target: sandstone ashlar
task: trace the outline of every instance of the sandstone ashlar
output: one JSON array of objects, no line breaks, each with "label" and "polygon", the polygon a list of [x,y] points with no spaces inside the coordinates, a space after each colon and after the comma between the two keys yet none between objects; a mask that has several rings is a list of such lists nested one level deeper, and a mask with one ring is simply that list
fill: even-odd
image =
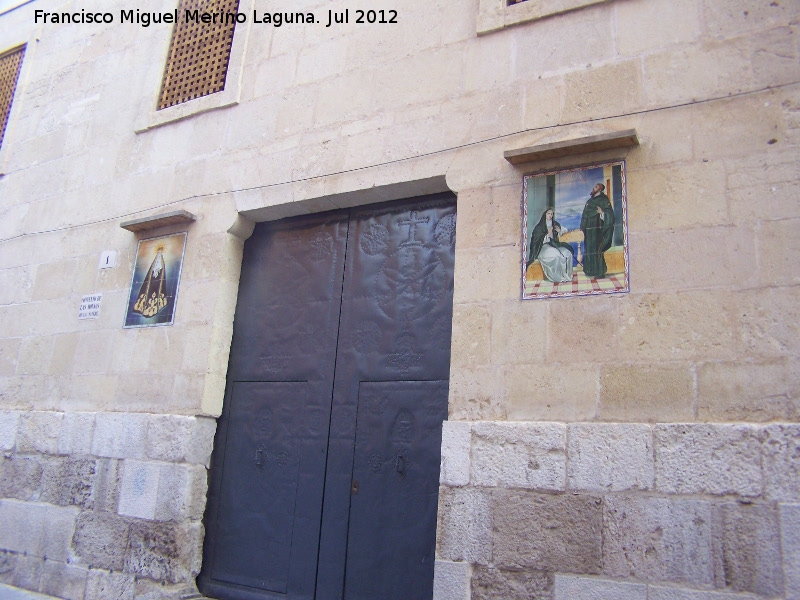
[{"label": "sandstone ashlar", "polygon": [[94,486],[96,479],[96,461],[92,458],[84,458],[60,457],[45,461],[41,485],[40,501],[61,506],[76,506],[89,509],[93,508],[93,500]]},{"label": "sandstone ashlar", "polygon": [[508,419],[518,421],[593,421],[597,414],[597,405],[600,367],[594,364],[569,362],[564,364],[531,365],[511,365],[506,367],[506,384],[508,391],[508,399],[506,405],[506,412]]},{"label": "sandstone ashlar", "polygon": [[460,305],[453,306],[453,324],[451,344],[451,362],[452,366],[465,367],[490,364],[490,341],[491,323],[490,312],[488,306],[477,304]]},{"label": "sandstone ashlar", "polygon": [[698,589],[661,585],[648,585],[648,600],[760,600],[764,597],[746,593],[702,590]]},{"label": "sandstone ashlar", "polygon": [[128,522],[109,513],[101,513],[89,511],[80,514],[76,522],[74,536],[72,540],[72,547],[82,563],[87,565],[91,568],[98,568],[119,571],[123,569],[128,543],[130,526]]},{"label": "sandstone ashlar", "polygon": [[435,560],[434,569],[433,600],[471,600],[471,592],[470,583],[472,572],[472,564],[464,562],[455,562],[440,560]]},{"label": "sandstone ashlar", "polygon": [[0,450],[7,451],[14,449],[16,442],[16,438],[19,422],[20,412],[14,411],[4,411],[0,413]]},{"label": "sandstone ashlar", "polygon": [[83,568],[55,561],[45,560],[41,579],[40,590],[43,594],[55,595],[66,600],[83,600],[84,596],[88,571]]},{"label": "sandstone ashlar", "polygon": [[133,575],[116,572],[112,573],[97,569],[91,569],[88,574],[86,585],[85,598],[88,600],[96,598],[99,599],[105,598],[119,600],[134,600],[135,588],[135,583]]},{"label": "sandstone ashlar", "polygon": [[729,421],[762,422],[776,419],[794,421],[800,418],[800,407],[788,397],[785,362],[782,358],[768,361],[750,362],[716,362],[702,364],[698,369],[698,418],[704,421]]},{"label": "sandstone ashlar", "polygon": [[91,449],[93,454],[99,457],[140,459],[144,456],[148,418],[147,414],[113,413],[97,413],[95,420],[95,426]]},{"label": "sandstone ashlar", "polygon": [[47,454],[57,454],[58,441],[63,414],[49,411],[33,411],[20,416],[17,443],[17,452],[39,452]]},{"label": "sandstone ashlar", "polygon": [[758,428],[752,425],[672,424],[659,424],[654,427],[656,476],[655,491],[670,494],[714,494],[718,495],[733,494],[747,497],[760,496],[763,491],[761,464],[761,448]]},{"label": "sandstone ashlar", "polygon": [[0,460],[0,496],[25,501],[38,499],[43,471],[42,457],[38,456],[10,455]]},{"label": "sandstone ashlar", "polygon": [[603,365],[600,382],[601,387],[599,409],[600,419],[608,421],[645,421],[649,422],[690,420],[694,419],[695,389],[694,377],[690,363],[681,363]]},{"label": "sandstone ashlar", "polygon": [[563,424],[551,423],[525,423],[477,422],[472,425],[472,445],[471,482],[475,486],[563,491],[565,487],[566,471],[566,428]]},{"label": "sandstone ashlar", "polygon": [[653,432],[650,426],[639,424],[587,424],[570,424],[567,429],[568,445],[568,488],[574,490],[602,492],[606,491],[643,490],[652,490],[654,482]]},{"label": "sandstone ashlar", "polygon": [[491,513],[492,523],[492,562],[497,567],[512,570],[524,568],[534,568],[552,572],[560,570],[590,574],[600,574],[602,562],[602,498],[598,496],[567,494],[550,495],[532,492],[497,489],[493,492]]},{"label": "sandstone ashlar", "polygon": [[764,481],[765,495],[767,499],[789,502],[793,502],[800,498],[800,463],[797,459],[800,454],[800,425],[792,424],[772,424],[764,427],[761,435],[762,445],[762,466],[764,474]]},{"label": "sandstone ashlar", "polygon": [[158,496],[161,467],[159,463],[130,460],[124,462],[118,512],[121,516],[127,516],[151,520],[155,518],[156,505]]},{"label": "sandstone ashlar", "polygon": [[713,529],[715,552],[715,574],[717,587],[726,587],[734,591],[749,592],[768,597],[782,596],[784,589],[781,550],[781,539],[778,521],[778,511],[776,505],[759,503],[747,504],[729,502],[716,506],[713,515]]},{"label": "sandstone ashlar", "polygon": [[437,557],[444,560],[488,565],[492,559],[492,502],[490,492],[474,488],[453,488],[441,487],[439,497],[437,544]]},{"label": "sandstone ashlar", "polygon": [[622,582],[597,578],[563,574],[555,574],[554,600],[648,600],[647,585],[638,583]]},{"label": "sandstone ashlar", "polygon": [[199,573],[201,564],[203,527],[200,523],[188,523],[179,524],[136,521],[131,524],[130,533],[129,552],[125,561],[124,572],[158,581],[166,581],[172,583],[185,582]]},{"label": "sandstone ashlar", "polygon": [[58,453],[62,455],[80,456],[90,454],[94,425],[95,413],[75,412],[66,412],[63,417],[58,445]]},{"label": "sandstone ashlar", "polygon": [[37,557],[62,561],[66,561],[69,556],[70,543],[72,538],[78,509],[74,507],[57,507],[52,505],[6,499],[0,501],[0,548]]},{"label": "sandstone ashlar", "polygon": [[712,549],[712,507],[709,502],[691,499],[619,495],[607,495],[604,500],[603,575],[620,578],[633,578],[643,581],[665,581],[686,583],[700,586],[714,584],[714,565]]},{"label": "sandstone ashlar", "polygon": [[486,567],[478,565],[473,570],[471,600],[515,600],[550,599],[553,585],[553,574],[533,569],[513,570],[505,570],[490,566]]},{"label": "sandstone ashlar", "polygon": [[471,423],[447,420],[442,423],[442,439],[440,473],[440,485],[455,487],[465,486],[469,483],[470,473]]},{"label": "sandstone ashlar", "polygon": [[800,597],[800,504],[779,504],[779,511],[783,566],[783,572],[785,587],[786,598],[793,598]]}]

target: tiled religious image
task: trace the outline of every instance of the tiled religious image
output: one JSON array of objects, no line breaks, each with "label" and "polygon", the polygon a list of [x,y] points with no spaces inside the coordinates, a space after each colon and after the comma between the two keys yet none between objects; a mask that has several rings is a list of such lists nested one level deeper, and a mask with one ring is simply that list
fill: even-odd
[{"label": "tiled religious image", "polygon": [[522,299],[561,297],[625,292],[629,292],[626,196],[624,162],[599,165],[526,176],[523,185],[523,249]]},{"label": "tiled religious image", "polygon": [[139,241],[134,267],[129,298],[124,327],[140,327],[164,325],[171,325],[174,319],[175,309],[187,233],[165,236]]}]

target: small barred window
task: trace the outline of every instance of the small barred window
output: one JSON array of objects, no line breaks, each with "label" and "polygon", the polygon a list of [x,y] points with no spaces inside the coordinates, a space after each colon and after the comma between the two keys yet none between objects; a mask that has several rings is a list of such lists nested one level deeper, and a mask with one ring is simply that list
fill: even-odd
[{"label": "small barred window", "polygon": [[[220,91],[224,89],[234,32],[239,0],[179,0],[178,21],[174,26],[157,108],[159,110]],[[214,17],[213,22],[206,23],[188,16],[206,13]]]},{"label": "small barred window", "polygon": [[17,84],[25,50],[23,46],[0,55],[0,147],[3,140],[10,114],[12,102]]}]

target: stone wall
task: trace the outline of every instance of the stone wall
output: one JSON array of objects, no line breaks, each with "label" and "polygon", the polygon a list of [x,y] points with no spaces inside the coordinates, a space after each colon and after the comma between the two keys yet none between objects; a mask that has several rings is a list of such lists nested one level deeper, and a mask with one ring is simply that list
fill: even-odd
[{"label": "stone wall", "polygon": [[0,544],[0,582],[72,600],[87,598],[126,600],[150,598],[185,598],[197,593],[194,578],[200,570],[208,466],[216,424],[213,419],[164,415],[36,411],[0,413]]},{"label": "stone wall", "polygon": [[795,544],[800,534],[800,467],[796,459],[800,450],[800,425],[577,423],[449,422],[444,427],[438,539],[437,588],[439,599],[554,600],[642,599],[721,600],[740,598],[797,598],[799,594],[800,555]]}]

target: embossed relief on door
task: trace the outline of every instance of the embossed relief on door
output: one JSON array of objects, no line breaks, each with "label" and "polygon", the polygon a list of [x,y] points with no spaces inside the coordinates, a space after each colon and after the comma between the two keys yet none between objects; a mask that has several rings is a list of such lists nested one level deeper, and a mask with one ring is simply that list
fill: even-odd
[{"label": "embossed relief on door", "polygon": [[260,225],[245,247],[223,415],[220,419],[212,464],[203,570],[198,581],[206,595],[226,599],[289,598],[367,600],[431,600],[442,420],[446,419],[455,231],[455,198],[448,194]]}]

